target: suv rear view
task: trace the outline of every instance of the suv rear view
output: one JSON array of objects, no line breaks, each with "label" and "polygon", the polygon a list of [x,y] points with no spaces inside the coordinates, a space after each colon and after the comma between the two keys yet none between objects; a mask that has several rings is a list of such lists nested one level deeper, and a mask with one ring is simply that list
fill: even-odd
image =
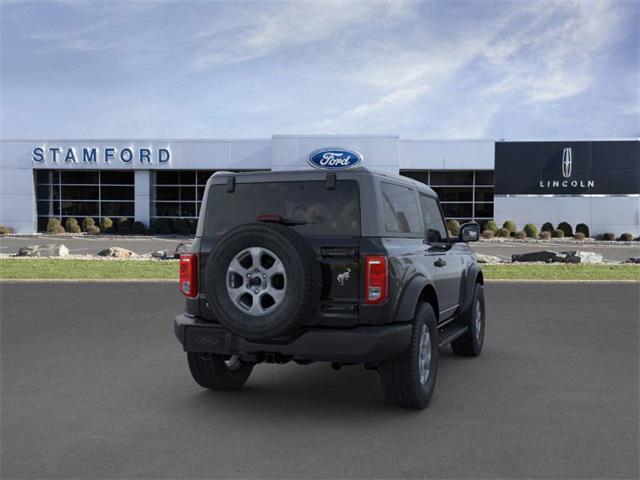
[{"label": "suv rear view", "polygon": [[[359,363],[380,371],[383,384],[397,381],[390,366],[409,351],[414,340],[425,342],[426,329],[416,334],[414,316],[425,315],[420,297],[426,290],[408,291],[411,256],[424,256],[426,224],[421,234],[410,231],[427,220],[420,218],[420,207],[404,212],[402,202],[381,185],[386,181],[395,182],[419,203],[414,181],[353,168],[339,172],[217,173],[207,183],[196,236],[190,253],[182,256],[180,262],[180,287],[187,300],[186,313],[176,319],[176,334],[188,355],[190,370],[197,383],[208,389],[238,389],[246,382],[254,365],[262,362],[307,364],[317,361],[329,361],[334,368]],[[386,387],[387,396],[403,406],[424,407],[429,401],[435,380],[438,342],[438,309],[431,306],[433,316],[429,344],[421,347],[422,372],[433,363],[431,380],[427,386],[416,376],[419,393],[410,398],[400,399]],[[461,337],[472,332],[465,326],[457,327]],[[389,227],[408,231],[389,232]]]}]

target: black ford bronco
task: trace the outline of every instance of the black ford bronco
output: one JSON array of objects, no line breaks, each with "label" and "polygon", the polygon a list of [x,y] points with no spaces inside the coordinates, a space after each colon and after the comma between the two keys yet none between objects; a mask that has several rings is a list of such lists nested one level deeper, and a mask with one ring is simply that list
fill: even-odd
[{"label": "black ford bronco", "polygon": [[468,244],[480,237],[477,223],[465,223],[455,239],[448,234],[436,194],[425,185],[404,177],[358,168],[348,170],[234,173],[217,172],[207,182],[195,239],[190,252],[180,257],[180,288],[186,299],[186,312],[175,319],[175,333],[187,354],[189,367],[194,380],[203,387],[217,390],[242,388],[255,364],[295,362],[302,365],[317,361],[329,361],[334,368],[359,363],[378,371],[387,399],[403,407],[425,408],[431,399],[436,379],[439,349],[449,344],[457,355],[476,356],[481,352],[485,331],[484,277]]}]

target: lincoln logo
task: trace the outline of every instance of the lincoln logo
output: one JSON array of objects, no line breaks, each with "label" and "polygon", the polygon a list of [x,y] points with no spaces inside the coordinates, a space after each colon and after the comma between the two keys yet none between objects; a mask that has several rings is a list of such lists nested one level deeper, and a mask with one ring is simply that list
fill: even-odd
[{"label": "lincoln logo", "polygon": [[562,156],[562,173],[564,178],[570,178],[572,169],[572,150],[569,146],[568,148],[564,148]]},{"label": "lincoln logo", "polygon": [[567,147],[562,150],[561,169],[564,180],[539,180],[539,187],[542,189],[551,188],[555,189],[570,188],[574,188],[587,189],[595,187],[595,181],[588,179],[570,179],[572,175],[573,157],[571,147]]}]

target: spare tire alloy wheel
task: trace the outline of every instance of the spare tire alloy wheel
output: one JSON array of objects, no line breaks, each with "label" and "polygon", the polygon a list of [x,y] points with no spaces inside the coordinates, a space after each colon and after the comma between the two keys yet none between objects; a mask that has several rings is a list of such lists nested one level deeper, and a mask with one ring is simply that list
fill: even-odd
[{"label": "spare tire alloy wheel", "polygon": [[322,271],[315,251],[307,239],[290,227],[272,223],[251,223],[234,227],[219,237],[208,257],[204,274],[204,282],[206,297],[213,316],[229,331],[249,341],[267,341],[293,333],[309,316],[313,315],[320,298],[322,289]]},{"label": "spare tire alloy wheel", "polygon": [[283,300],[286,292],[287,278],[283,263],[277,255],[268,249],[260,247],[251,247],[241,251],[232,259],[227,270],[227,291],[230,299],[239,309],[252,316],[262,316],[274,310]]}]

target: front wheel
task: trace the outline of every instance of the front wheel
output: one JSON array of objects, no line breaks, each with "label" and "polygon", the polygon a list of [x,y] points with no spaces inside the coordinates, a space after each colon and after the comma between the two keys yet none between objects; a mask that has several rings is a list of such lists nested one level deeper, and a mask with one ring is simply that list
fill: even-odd
[{"label": "front wheel", "polygon": [[379,372],[381,382],[385,395],[389,401],[401,407],[422,409],[428,406],[434,391],[437,372],[439,350],[435,314],[430,304],[424,303],[419,305],[414,320],[411,342],[409,348],[399,356],[380,365]]},{"label": "front wheel", "polygon": [[216,355],[203,353],[187,352],[189,369],[193,378],[198,384],[204,388],[216,390],[236,390],[241,388],[245,384],[253,369],[253,365],[242,362],[237,355],[230,356]]}]

